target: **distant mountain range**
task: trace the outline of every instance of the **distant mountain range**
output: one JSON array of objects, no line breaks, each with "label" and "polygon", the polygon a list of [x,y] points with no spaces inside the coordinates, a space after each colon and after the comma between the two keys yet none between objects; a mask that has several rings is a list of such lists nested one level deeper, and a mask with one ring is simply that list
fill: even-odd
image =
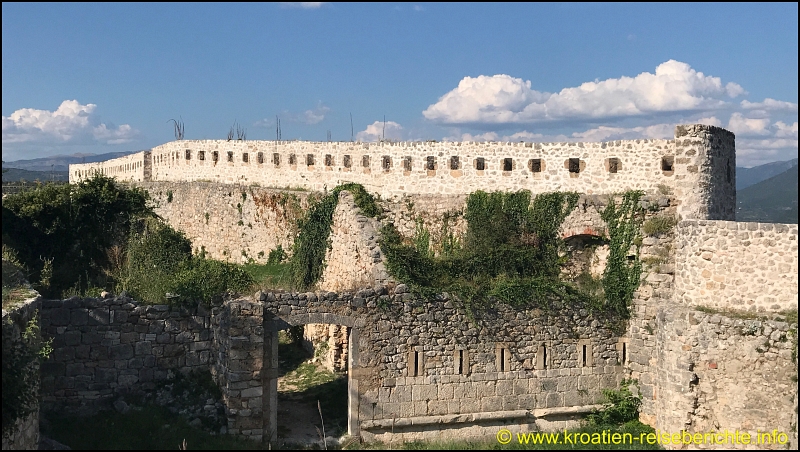
[{"label": "distant mountain range", "polygon": [[785,223],[798,224],[798,172],[797,159],[793,159],[795,165],[781,173],[737,191],[737,204],[736,221],[742,221]]},{"label": "distant mountain range", "polygon": [[3,167],[2,180],[3,183],[23,181],[33,182],[37,180],[41,182],[54,181],[68,181],[68,171],[33,171],[15,168],[9,168]]},{"label": "distant mountain range", "polygon": [[798,165],[798,159],[797,158],[787,161],[773,162],[750,168],[736,167],[736,190],[741,190],[782,173],[790,168]]},{"label": "distant mountain range", "polygon": [[[87,163],[98,162],[120,157],[141,151],[128,151],[126,152],[118,152],[99,154],[86,154],[62,155],[33,159],[12,161],[8,162],[4,161],[2,165],[3,169],[15,168],[33,171],[40,171],[49,173],[52,171],[60,171],[69,172],[69,164]],[[3,180],[7,179],[4,174]]]}]

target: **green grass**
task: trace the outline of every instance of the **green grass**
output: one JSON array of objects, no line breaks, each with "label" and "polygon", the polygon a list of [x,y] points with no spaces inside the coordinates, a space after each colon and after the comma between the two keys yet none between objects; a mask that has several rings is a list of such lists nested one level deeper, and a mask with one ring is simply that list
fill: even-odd
[{"label": "green grass", "polygon": [[161,407],[148,406],[140,410],[131,410],[126,414],[110,411],[103,412],[91,417],[66,416],[62,417],[48,416],[49,427],[43,431],[45,435],[70,447],[74,450],[88,449],[93,450],[177,449],[185,439],[188,449],[203,449],[207,450],[224,449],[231,450],[258,449],[260,444],[226,435],[212,435],[189,425],[184,419]]},{"label": "green grass", "polygon": [[272,264],[274,265],[265,264],[249,263],[242,266],[253,278],[261,289],[278,289],[289,290],[291,287],[290,281],[289,264]]},{"label": "green grass", "polygon": [[311,362],[313,355],[309,353],[286,332],[282,330],[279,334],[279,375],[283,377],[284,389],[279,389],[283,397],[313,405],[315,409],[318,401],[325,420],[326,435],[337,437],[347,432],[347,424],[348,382],[346,376],[334,373],[322,368]]}]

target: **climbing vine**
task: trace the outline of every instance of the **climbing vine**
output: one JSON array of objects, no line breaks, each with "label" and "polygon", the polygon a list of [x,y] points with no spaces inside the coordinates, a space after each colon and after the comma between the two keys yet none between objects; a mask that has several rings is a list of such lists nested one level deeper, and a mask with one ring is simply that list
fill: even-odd
[{"label": "climbing vine", "polygon": [[42,341],[38,323],[38,311],[25,326],[21,332],[9,317],[3,320],[2,360],[2,433],[5,438],[11,433],[15,422],[35,411],[38,394],[36,390],[38,375],[38,363],[48,357],[52,350],[51,341]]},{"label": "climbing vine", "polygon": [[324,259],[327,251],[330,246],[330,235],[334,212],[338,203],[338,197],[341,190],[346,190],[353,194],[355,203],[364,215],[371,217],[377,217],[381,211],[373,196],[366,191],[362,185],[354,183],[347,183],[336,187],[329,193],[311,205],[307,215],[303,218],[299,219],[297,224],[299,232],[294,242],[290,264],[292,283],[297,289],[307,289],[314,285],[321,277],[324,269]]},{"label": "climbing vine", "polygon": [[387,268],[394,277],[409,284],[420,294],[430,296],[442,291],[457,294],[470,310],[500,300],[513,305],[534,301],[546,305],[555,298],[563,300],[582,296],[571,284],[559,280],[560,263],[559,252],[563,243],[557,232],[564,219],[577,205],[578,195],[574,193],[549,193],[538,195],[531,203],[531,194],[527,191],[509,193],[477,191],[469,196],[464,215],[467,222],[467,230],[462,246],[450,246],[437,256],[429,252],[427,246],[420,246],[421,235],[418,230],[413,240],[404,240],[392,224],[385,226],[381,232],[381,248],[387,258]]},{"label": "climbing vine", "polygon": [[641,242],[642,213],[639,204],[639,200],[643,194],[641,191],[628,191],[622,195],[622,202],[618,207],[612,198],[607,206],[601,213],[601,218],[606,222],[609,238],[609,254],[602,282],[605,294],[605,308],[625,319],[630,317],[630,305],[632,301],[634,292],[639,286],[642,264],[639,258],[638,246]]}]

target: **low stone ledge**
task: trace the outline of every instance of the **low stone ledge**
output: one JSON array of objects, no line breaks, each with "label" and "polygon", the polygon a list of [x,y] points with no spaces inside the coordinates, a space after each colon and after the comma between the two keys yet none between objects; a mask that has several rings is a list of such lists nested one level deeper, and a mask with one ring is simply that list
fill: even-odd
[{"label": "low stone ledge", "polygon": [[533,419],[567,415],[586,414],[599,409],[603,405],[587,405],[573,407],[536,409],[532,410],[521,410],[499,411],[444,415],[411,417],[407,418],[372,420],[362,422],[360,426],[362,430],[389,429],[401,427],[446,424],[474,423],[481,422],[529,418]]}]

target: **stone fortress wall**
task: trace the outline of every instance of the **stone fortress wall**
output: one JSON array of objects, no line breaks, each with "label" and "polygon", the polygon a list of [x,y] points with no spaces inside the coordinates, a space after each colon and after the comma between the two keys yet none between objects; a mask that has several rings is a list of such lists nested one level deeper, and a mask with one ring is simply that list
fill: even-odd
[{"label": "stone fortress wall", "polygon": [[151,167],[150,154],[146,151],[140,152],[102,162],[98,162],[70,165],[70,183],[74,183],[89,178],[94,174],[99,174],[115,178],[121,181],[134,182],[138,182],[150,180],[150,174]]},{"label": "stone fortress wall", "polygon": [[524,143],[472,142],[360,143],[193,140],[174,141],[140,153],[99,163],[70,165],[70,183],[83,180],[95,172],[116,176],[121,180],[171,182],[210,181],[231,184],[258,184],[265,187],[294,188],[322,191],[346,181],[359,183],[385,198],[414,194],[464,195],[476,191],[514,191],[527,188],[533,192],[572,191],[588,194],[610,194],[638,188],[652,193],[661,186],[670,187],[683,202],[678,211],[684,218],[709,218],[733,220],[735,201],[735,150],[733,134],[714,125],[677,126],[674,140],[627,140],[597,143]]},{"label": "stone fortress wall", "polygon": [[677,266],[675,276],[675,302],[691,306],[700,305],[721,309],[755,310],[761,312],[776,312],[797,308],[798,280],[798,225],[698,220],[680,222],[676,235],[675,248]]},{"label": "stone fortress wall", "polygon": [[[634,300],[634,314],[624,335],[592,339],[608,352],[601,359],[623,362],[607,375],[636,377],[643,400],[641,419],[661,431],[781,430],[790,434],[791,444],[796,445],[797,374],[791,347],[797,326],[777,320],[742,320],[727,311],[746,310],[766,317],[797,308],[797,225],[735,223],[735,150],[733,134],[711,126],[678,126],[674,140],[645,140],[590,144],[442,143],[391,144],[235,142],[173,142],[154,149],[152,178],[142,183],[160,203],[159,214],[188,235],[218,258],[220,248],[204,223],[207,210],[219,231],[237,231],[226,239],[230,257],[248,238],[248,222],[253,224],[252,238],[285,234],[287,246],[291,241],[285,230],[289,222],[251,220],[256,193],[271,191],[256,185],[320,190],[333,188],[340,181],[361,182],[371,192],[381,194],[384,211],[404,235],[412,235],[419,219],[435,234],[447,216],[454,231],[464,230],[463,218],[449,215],[463,209],[468,192],[478,190],[582,191],[580,206],[561,229],[564,237],[606,234],[598,213],[612,193],[639,188],[647,193],[645,204],[683,221],[666,233],[643,238],[641,257],[650,257]],[[507,379],[516,400],[531,396],[538,367],[526,368],[537,353],[529,350],[510,352],[512,373],[520,371],[519,380],[489,370],[490,356],[506,344],[519,344],[517,337],[484,344],[459,356],[482,355],[488,366],[466,378],[434,370],[453,368],[451,350],[403,348],[405,354],[381,349],[366,358],[350,346],[349,360],[396,356],[386,361],[404,366],[383,375],[386,381],[365,386],[362,370],[352,370],[351,392],[359,395],[349,408],[367,434],[383,435],[392,431],[418,437],[449,422],[466,427],[513,416],[549,407],[538,407],[539,399],[514,408],[504,399]],[[335,243],[327,258],[329,278],[343,288],[374,284],[381,258],[361,250],[375,251],[371,221],[351,211],[352,203],[344,202],[337,209],[334,231]],[[334,323],[354,327],[357,323],[342,313],[336,322],[322,322],[331,294],[270,295],[280,302],[271,311],[295,324]],[[435,313],[425,327],[410,328],[405,346],[422,344],[418,330],[434,339],[451,326],[449,314],[438,319]],[[503,416],[481,411],[460,412],[464,393],[499,401]],[[378,297],[374,292],[345,298],[352,307],[407,298],[403,291]],[[567,408],[574,405],[575,394],[556,385],[538,388],[545,403],[551,393]],[[433,371],[427,380],[404,374],[410,362]],[[551,340],[538,335],[548,327],[521,327],[532,341]],[[269,251],[279,240],[248,248],[246,255]],[[568,371],[563,374],[565,389],[582,384]],[[479,381],[491,381],[495,392],[475,392]],[[89,174],[84,167],[73,167],[69,175],[77,180]],[[221,199],[229,198],[219,206],[197,204],[199,199]],[[402,171],[405,156],[411,156],[411,171]],[[314,315],[299,312],[319,302]],[[450,169],[451,156],[458,156],[458,169]],[[312,194],[292,192],[305,203]],[[427,157],[434,157],[434,169],[426,170]],[[476,169],[478,157],[485,158],[483,170]],[[445,333],[445,343],[460,333]],[[453,383],[453,400],[445,400]],[[511,171],[502,171],[508,157]],[[278,153],[278,168],[274,166],[273,153]],[[265,309],[273,298],[263,297]],[[368,169],[360,166],[367,154]],[[286,165],[293,153],[295,165]],[[165,202],[169,191],[174,203]],[[541,158],[536,167],[529,160]],[[349,169],[343,160],[350,155]]]}]

